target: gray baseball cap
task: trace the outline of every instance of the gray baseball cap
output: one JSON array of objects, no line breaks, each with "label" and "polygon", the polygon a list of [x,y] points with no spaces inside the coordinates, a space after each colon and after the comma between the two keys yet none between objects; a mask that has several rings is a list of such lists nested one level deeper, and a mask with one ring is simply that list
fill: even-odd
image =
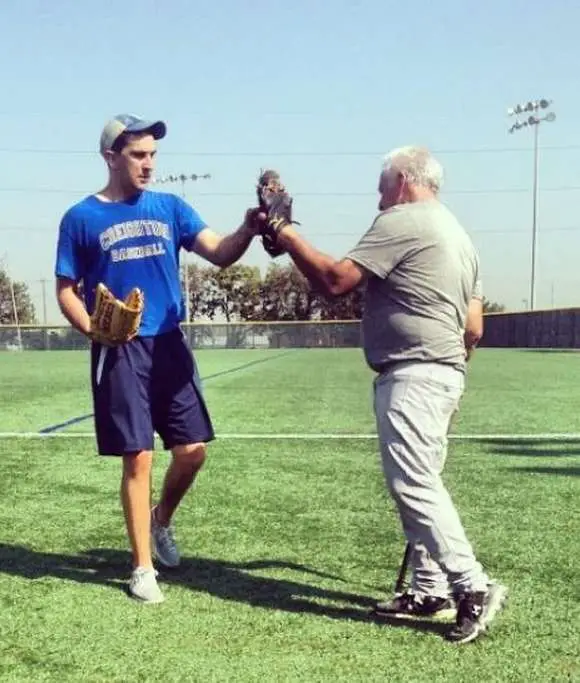
[{"label": "gray baseball cap", "polygon": [[102,132],[100,140],[100,147],[101,153],[111,149],[119,136],[124,133],[136,133],[149,132],[157,140],[162,139],[166,134],[166,124],[162,121],[156,121],[146,120],[138,116],[131,114],[121,114],[116,116],[105,125]]}]

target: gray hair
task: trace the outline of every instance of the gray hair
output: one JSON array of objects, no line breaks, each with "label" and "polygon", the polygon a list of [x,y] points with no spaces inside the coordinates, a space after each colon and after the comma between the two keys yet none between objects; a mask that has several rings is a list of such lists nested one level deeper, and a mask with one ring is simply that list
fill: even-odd
[{"label": "gray hair", "polygon": [[382,175],[388,184],[393,176],[400,174],[411,184],[428,188],[436,194],[440,191],[443,181],[443,170],[440,164],[425,147],[406,146],[392,150],[384,157],[382,171]]}]

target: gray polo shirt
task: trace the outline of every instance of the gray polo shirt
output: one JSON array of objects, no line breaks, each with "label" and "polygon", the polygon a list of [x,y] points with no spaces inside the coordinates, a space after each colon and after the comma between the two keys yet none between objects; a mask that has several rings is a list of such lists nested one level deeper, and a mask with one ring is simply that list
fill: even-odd
[{"label": "gray polo shirt", "polygon": [[481,296],[481,287],[478,256],[470,238],[453,214],[438,199],[396,206],[379,214],[368,231],[346,257],[369,270],[362,323],[364,353],[369,366],[379,372],[387,365],[401,361],[432,361],[452,365],[463,371],[465,364],[464,330],[469,302],[474,297]]}]

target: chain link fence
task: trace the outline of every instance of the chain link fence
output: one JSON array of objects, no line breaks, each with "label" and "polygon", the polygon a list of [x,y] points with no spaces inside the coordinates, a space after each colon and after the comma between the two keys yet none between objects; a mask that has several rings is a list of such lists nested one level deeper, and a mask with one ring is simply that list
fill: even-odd
[{"label": "chain link fence", "polygon": [[[349,321],[302,321],[280,322],[201,323],[182,325],[182,329],[192,348],[201,349],[340,348],[359,348],[362,342],[360,320]],[[580,308],[525,312],[489,314],[485,316],[485,332],[479,347],[522,348],[580,348]],[[89,343],[86,337],[68,326],[22,326],[6,325],[0,327],[0,351],[37,350],[73,350],[88,349]]]},{"label": "chain link fence", "polygon": [[[313,321],[293,322],[249,323],[199,323],[182,325],[182,329],[192,348],[203,349],[238,349],[359,347],[361,343],[360,321]],[[89,341],[85,336],[68,326],[9,326],[0,326],[0,350],[77,350],[89,348]]]}]

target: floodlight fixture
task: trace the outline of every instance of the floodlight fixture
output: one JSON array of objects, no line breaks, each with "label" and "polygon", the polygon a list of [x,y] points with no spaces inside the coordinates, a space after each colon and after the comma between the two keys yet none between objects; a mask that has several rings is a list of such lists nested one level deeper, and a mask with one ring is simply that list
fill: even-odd
[{"label": "floodlight fixture", "polygon": [[507,129],[510,134],[523,128],[534,127],[534,165],[533,188],[533,207],[532,230],[531,261],[530,289],[529,310],[534,310],[535,306],[536,282],[537,238],[538,216],[538,197],[539,171],[538,138],[540,123],[544,122],[553,122],[556,118],[555,112],[549,112],[543,116],[538,115],[540,109],[545,110],[552,104],[552,100],[543,99],[531,100],[523,104],[519,103],[508,109],[508,117],[528,112],[535,112],[523,120],[518,119]]}]

